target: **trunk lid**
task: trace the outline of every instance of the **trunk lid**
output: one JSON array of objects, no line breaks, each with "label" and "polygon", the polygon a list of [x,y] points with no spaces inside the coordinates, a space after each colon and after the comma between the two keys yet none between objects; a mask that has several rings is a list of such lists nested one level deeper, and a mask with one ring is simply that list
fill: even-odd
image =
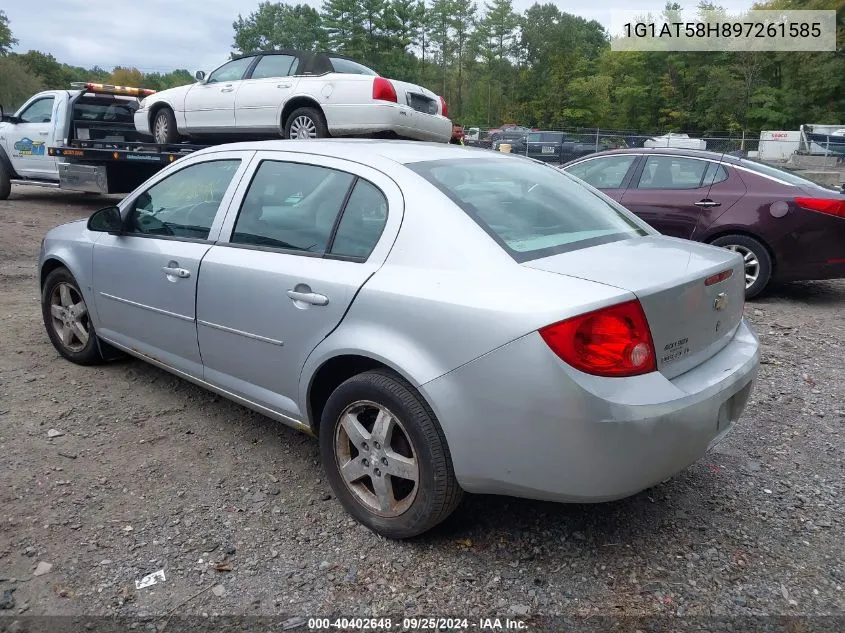
[{"label": "trunk lid", "polygon": [[[662,236],[646,236],[572,251],[524,263],[528,267],[605,284],[632,292],[640,300],[650,327],[655,347],[658,370],[668,378],[678,376],[712,357],[729,342],[742,318],[745,297],[744,266],[741,256],[731,251],[690,241]],[[705,279],[727,270],[733,271],[729,278],[709,285],[705,284]]]},{"label": "trunk lid", "polygon": [[400,104],[407,105],[416,111],[424,114],[435,115],[441,114],[441,106],[439,97],[431,91],[421,86],[407,82],[392,79],[390,80],[397,93],[397,99]]}]

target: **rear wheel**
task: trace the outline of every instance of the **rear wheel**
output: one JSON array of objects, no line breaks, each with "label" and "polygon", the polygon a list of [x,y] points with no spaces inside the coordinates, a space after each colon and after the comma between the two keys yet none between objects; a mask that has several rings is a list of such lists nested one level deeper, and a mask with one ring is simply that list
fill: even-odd
[{"label": "rear wheel", "polygon": [[292,112],[285,122],[284,127],[284,138],[289,139],[300,139],[325,138],[329,136],[326,122],[322,113],[316,108],[308,107],[299,108]]},{"label": "rear wheel", "polygon": [[11,192],[11,175],[4,163],[0,160],[0,200],[7,200]]},{"label": "rear wheel", "polygon": [[409,538],[427,531],[446,519],[460,503],[462,491],[457,482],[444,436],[432,412],[411,385],[387,370],[373,370],[355,376],[342,383],[330,396],[323,411],[319,433],[321,458],[329,483],[344,508],[358,521],[380,535],[395,539]]},{"label": "rear wheel", "polygon": [[50,340],[59,353],[68,360],[83,365],[98,363],[103,360],[97,343],[95,331],[84,299],[74,276],[64,267],[53,270],[46,278],[42,291],[42,310],[43,320]]},{"label": "rear wheel", "polygon": [[164,107],[156,112],[153,121],[153,133],[154,139],[157,144],[173,144],[179,142],[179,137],[174,112],[168,107]]},{"label": "rear wheel", "polygon": [[712,245],[719,246],[737,252],[743,257],[745,269],[745,292],[748,299],[755,297],[763,291],[770,281],[772,270],[772,263],[771,258],[766,247],[757,240],[748,236],[736,234],[719,237],[711,242]]}]

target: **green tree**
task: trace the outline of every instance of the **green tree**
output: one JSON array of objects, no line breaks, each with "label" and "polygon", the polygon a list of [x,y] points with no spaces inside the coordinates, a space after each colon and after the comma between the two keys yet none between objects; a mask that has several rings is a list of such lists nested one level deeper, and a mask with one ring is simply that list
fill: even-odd
[{"label": "green tree", "polygon": [[258,9],[245,18],[239,15],[233,26],[235,32],[233,48],[238,52],[243,53],[258,50],[290,49],[309,50],[324,48],[326,39],[320,14],[313,8],[304,4],[291,5],[279,2],[264,2],[260,3]]},{"label": "green tree", "polygon": [[0,56],[5,56],[10,52],[12,47],[18,44],[18,40],[14,38],[9,25],[9,20],[4,10],[0,10]]},{"label": "green tree", "polygon": [[30,72],[28,68],[13,56],[0,56],[0,76],[2,80],[0,84],[0,103],[6,113],[12,113],[30,97],[45,88],[42,80]]}]

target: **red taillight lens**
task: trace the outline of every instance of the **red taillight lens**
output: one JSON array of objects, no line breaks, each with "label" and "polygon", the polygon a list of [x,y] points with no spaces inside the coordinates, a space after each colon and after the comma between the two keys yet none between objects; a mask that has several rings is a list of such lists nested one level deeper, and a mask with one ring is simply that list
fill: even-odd
[{"label": "red taillight lens", "polygon": [[837,199],[826,199],[798,197],[794,199],[798,205],[804,208],[815,211],[839,217],[845,218],[845,200]]},{"label": "red taillight lens", "polygon": [[439,97],[441,105],[441,112],[442,116],[447,117],[448,117],[448,107],[446,102],[443,96]]},{"label": "red taillight lens", "polygon": [[621,377],[645,374],[656,370],[656,355],[648,323],[639,301],[634,300],[584,314],[541,328],[539,333],[552,350],[563,360],[580,371],[598,376]]},{"label": "red taillight lens", "polygon": [[710,286],[725,280],[731,277],[733,273],[733,269],[729,269],[711,276],[705,279],[705,286]]},{"label": "red taillight lens", "polygon": [[390,80],[382,77],[376,77],[373,82],[372,93],[372,98],[375,100],[380,100],[398,103],[397,94]]}]

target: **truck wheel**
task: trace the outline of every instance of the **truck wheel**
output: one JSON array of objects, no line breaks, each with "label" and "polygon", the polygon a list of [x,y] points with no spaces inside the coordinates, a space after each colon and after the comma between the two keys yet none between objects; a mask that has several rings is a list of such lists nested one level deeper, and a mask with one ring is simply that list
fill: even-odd
[{"label": "truck wheel", "polygon": [[772,265],[771,258],[765,246],[758,241],[746,235],[737,234],[719,237],[710,243],[715,246],[719,246],[739,253],[744,258],[745,272],[745,290],[746,298],[750,299],[761,293],[768,284],[772,273]]},{"label": "truck wheel", "polygon": [[157,111],[153,120],[153,133],[154,139],[157,144],[173,144],[179,142],[179,137],[174,112],[168,107],[164,107]]},{"label": "truck wheel", "polygon": [[325,138],[329,136],[326,122],[322,112],[318,109],[311,107],[303,107],[295,110],[287,119],[284,126],[284,139],[298,139]]},{"label": "truck wheel", "polygon": [[4,163],[0,160],[0,200],[7,200],[11,192],[11,177]]}]

